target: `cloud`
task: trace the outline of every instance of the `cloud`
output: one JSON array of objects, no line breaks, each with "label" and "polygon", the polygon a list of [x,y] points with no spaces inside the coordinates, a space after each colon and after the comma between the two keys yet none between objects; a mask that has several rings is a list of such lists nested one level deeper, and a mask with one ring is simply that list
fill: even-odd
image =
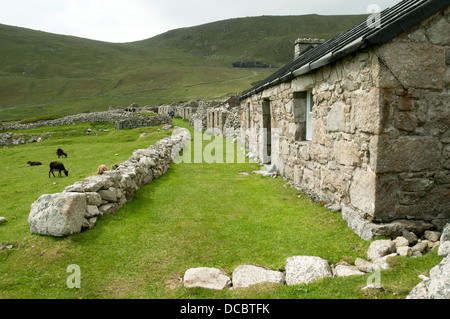
[{"label": "cloud", "polygon": [[158,34],[166,31],[175,26],[161,19],[152,9],[148,4],[148,1],[138,0],[129,0],[125,1],[119,0],[66,0],[65,5],[52,12],[52,17],[47,24],[48,29],[78,36],[112,42],[124,42],[144,39],[149,37],[149,34]]}]

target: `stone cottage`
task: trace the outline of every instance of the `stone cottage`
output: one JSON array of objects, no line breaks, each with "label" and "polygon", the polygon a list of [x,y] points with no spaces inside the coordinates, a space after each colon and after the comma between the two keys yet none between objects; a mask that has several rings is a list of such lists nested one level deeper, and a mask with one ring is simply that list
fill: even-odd
[{"label": "stone cottage", "polygon": [[260,162],[275,165],[279,173],[329,209],[342,212],[342,217],[361,238],[371,239],[378,235],[397,236],[404,228],[419,233],[429,229],[441,229],[450,219],[450,100],[449,96],[450,76],[450,0],[405,0],[392,7],[372,15],[360,24],[322,43],[299,51],[291,62],[240,96],[241,108],[241,128],[240,137],[247,150],[255,154]]}]

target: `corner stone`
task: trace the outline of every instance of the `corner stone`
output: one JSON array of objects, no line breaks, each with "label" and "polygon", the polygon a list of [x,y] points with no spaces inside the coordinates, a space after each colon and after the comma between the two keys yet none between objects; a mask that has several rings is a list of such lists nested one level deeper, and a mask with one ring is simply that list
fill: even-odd
[{"label": "corner stone", "polygon": [[243,265],[238,267],[234,270],[232,275],[233,285],[234,288],[242,288],[261,283],[266,283],[268,282],[273,283],[284,284],[284,276],[282,272],[272,270],[268,270],[263,268],[250,265]]},{"label": "corner stone", "polygon": [[188,269],[185,273],[183,281],[186,288],[199,287],[208,289],[221,290],[227,287],[231,287],[231,279],[227,276],[223,274],[220,270],[216,268],[199,267],[195,268]]},{"label": "corner stone", "polygon": [[319,257],[311,256],[294,256],[288,258],[286,262],[286,285],[295,285],[305,283],[309,283],[320,279],[326,277],[334,277],[329,263],[325,260]]},{"label": "corner stone", "polygon": [[84,193],[57,193],[43,195],[35,202],[31,206],[31,210],[28,219],[30,227],[30,232],[35,234],[48,235],[59,237],[61,237],[80,232],[83,225],[87,208],[86,203],[86,197]]}]

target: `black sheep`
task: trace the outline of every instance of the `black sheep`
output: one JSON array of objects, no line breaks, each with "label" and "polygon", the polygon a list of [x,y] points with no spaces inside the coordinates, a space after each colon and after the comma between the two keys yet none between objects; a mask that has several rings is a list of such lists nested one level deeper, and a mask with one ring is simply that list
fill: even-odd
[{"label": "black sheep", "polygon": [[29,161],[26,163],[29,164],[31,166],[38,166],[43,164],[41,162]]},{"label": "black sheep", "polygon": [[68,170],[66,170],[63,164],[59,162],[53,161],[55,162],[51,162],[49,166],[50,166],[49,177],[49,178],[51,177],[50,174],[52,174],[55,178],[54,171],[58,171],[58,176],[61,177],[63,177],[62,176],[61,172],[63,171],[67,177],[68,175]]},{"label": "black sheep", "polygon": [[56,153],[59,159],[62,155],[63,156],[67,157],[67,154],[60,148],[58,148]]}]

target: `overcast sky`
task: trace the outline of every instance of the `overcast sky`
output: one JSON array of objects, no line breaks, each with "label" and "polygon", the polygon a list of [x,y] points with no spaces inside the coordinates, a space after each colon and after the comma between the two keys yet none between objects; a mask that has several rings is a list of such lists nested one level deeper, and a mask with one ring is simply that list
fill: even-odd
[{"label": "overcast sky", "polygon": [[374,8],[386,9],[400,2],[400,0],[288,0],[12,0],[1,0],[0,9],[0,24],[5,24],[60,34],[70,35],[109,42],[128,42],[146,39],[173,29],[199,25],[211,22],[233,18],[269,15],[293,15],[316,14],[327,15],[360,14],[372,13]]}]

